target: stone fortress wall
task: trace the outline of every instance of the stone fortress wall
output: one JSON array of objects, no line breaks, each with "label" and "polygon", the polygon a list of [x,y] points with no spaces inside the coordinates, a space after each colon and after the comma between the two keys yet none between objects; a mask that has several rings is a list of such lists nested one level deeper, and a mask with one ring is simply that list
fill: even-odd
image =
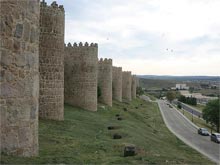
[{"label": "stone fortress wall", "polygon": [[140,81],[138,77],[136,77],[136,87],[140,87]]},{"label": "stone fortress wall", "polygon": [[47,5],[45,1],[33,0],[12,1],[4,0],[0,1],[1,11],[0,19],[1,30],[1,56],[0,67],[1,71],[0,82],[1,88],[0,97],[1,119],[0,123],[1,133],[0,138],[1,152],[13,155],[24,156],[34,156],[38,155],[38,117],[47,119],[60,120],[64,120],[64,109],[63,105],[65,96],[65,102],[71,105],[92,111],[97,111],[97,84],[101,89],[101,94],[100,101],[112,107],[112,98],[121,102],[123,98],[131,102],[131,72],[122,72],[122,67],[112,68],[112,59],[107,59],[98,61],[98,44],[81,43],[64,46],[64,32],[65,14],[63,6],[59,6],[54,1],[51,5]]},{"label": "stone fortress wall", "polygon": [[1,53],[0,66],[1,73],[0,78],[0,118],[1,118],[0,123],[1,152],[3,152],[11,155],[26,156],[36,156],[38,153],[38,107],[39,85],[38,59],[39,33],[38,31],[39,27],[39,0],[24,0],[20,1],[4,0],[0,0],[0,20],[1,46],[0,55]]},{"label": "stone fortress wall", "polygon": [[131,93],[131,89],[132,81],[131,72],[129,71],[123,71],[122,74],[122,98],[128,101],[131,101],[132,100]]},{"label": "stone fortress wall", "polygon": [[112,70],[112,98],[115,100],[122,102],[122,67],[113,67]]},{"label": "stone fortress wall", "polygon": [[132,82],[131,91],[132,99],[136,99],[136,86],[137,88],[136,84],[136,80],[137,80],[135,75],[132,75]]},{"label": "stone fortress wall", "polygon": [[58,6],[55,1],[51,5],[47,5],[43,0],[40,5],[40,22],[39,53],[39,57],[40,85],[39,110],[39,117],[42,118],[57,120],[64,120],[64,106],[63,108],[64,100],[64,62],[63,64],[64,56],[64,23],[65,17],[64,10],[63,6]]},{"label": "stone fortress wall", "polygon": [[75,42],[72,46],[70,43],[65,47],[65,55],[64,60],[65,66],[64,71],[65,69],[65,79],[64,83],[65,89],[64,88],[65,103],[82,108],[88,110],[93,111],[97,111],[97,81],[98,51],[98,45],[93,43],[89,45],[88,43],[82,44],[83,43],[76,44]]},{"label": "stone fortress wall", "polygon": [[101,58],[98,63],[98,87],[99,87],[101,92],[101,96],[98,99],[99,102],[107,105],[112,106],[112,59],[104,59],[104,60]]}]

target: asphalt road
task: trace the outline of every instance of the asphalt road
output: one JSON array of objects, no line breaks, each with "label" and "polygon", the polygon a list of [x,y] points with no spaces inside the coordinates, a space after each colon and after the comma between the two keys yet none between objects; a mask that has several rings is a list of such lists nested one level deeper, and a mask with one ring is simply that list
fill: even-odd
[{"label": "asphalt road", "polygon": [[[198,117],[202,117],[202,113],[195,109],[185,104],[181,103],[182,108],[188,112],[194,114],[192,115],[196,115]],[[177,105],[177,101],[173,101],[173,103]]]},{"label": "asphalt road", "polygon": [[197,133],[197,129],[195,125],[194,125],[188,120],[182,116],[182,114],[173,108],[170,108],[167,104],[167,103],[161,100],[158,100],[158,104],[160,108],[165,123],[170,130],[179,138],[187,144],[195,149],[212,160],[217,163],[220,163],[220,144],[215,143],[211,141],[209,136],[202,136]]}]

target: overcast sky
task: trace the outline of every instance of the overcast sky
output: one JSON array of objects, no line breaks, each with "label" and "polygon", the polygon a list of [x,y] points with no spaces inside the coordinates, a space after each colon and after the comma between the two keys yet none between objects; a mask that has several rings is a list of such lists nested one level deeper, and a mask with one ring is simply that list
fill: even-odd
[{"label": "overcast sky", "polygon": [[[130,70],[134,74],[167,75],[220,75],[220,0],[57,0],[59,5],[63,4],[66,12],[65,35],[65,42],[95,42],[99,44],[99,58],[113,58],[113,66],[122,66],[124,70]],[[53,0],[47,0],[49,5]]]}]

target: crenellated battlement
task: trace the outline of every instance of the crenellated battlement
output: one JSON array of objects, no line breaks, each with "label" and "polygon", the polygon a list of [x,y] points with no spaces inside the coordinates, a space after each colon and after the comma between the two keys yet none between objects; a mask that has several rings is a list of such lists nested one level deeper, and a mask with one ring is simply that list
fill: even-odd
[{"label": "crenellated battlement", "polygon": [[113,69],[118,71],[122,72],[122,67],[119,67],[113,66]]},{"label": "crenellated battlement", "polygon": [[54,11],[54,10],[61,11],[64,13],[64,9],[63,5],[58,5],[56,1],[54,1],[50,4],[52,5],[47,5],[47,1],[46,3],[45,0],[43,0],[40,4],[41,9],[45,8],[46,9],[50,9]]},{"label": "crenellated battlement", "polygon": [[98,87],[100,88],[101,94],[99,98],[98,97],[99,102],[107,105],[112,106],[112,59],[110,59],[104,58],[106,59],[100,58],[100,60],[98,62]]},{"label": "crenellated battlement", "polygon": [[136,75],[132,75],[132,80],[131,93],[132,99],[135,99],[136,97],[136,86],[137,88],[136,79]]},{"label": "crenellated battlement", "polygon": [[82,47],[94,47],[98,48],[98,44],[97,43],[93,43],[89,44],[90,43],[86,42],[83,44],[82,42],[78,43],[74,42],[76,43],[72,44],[70,42],[66,45],[65,43],[65,47],[71,48]]},{"label": "crenellated battlement", "polygon": [[131,74],[133,72],[129,71],[123,71],[123,73],[127,74]]},{"label": "crenellated battlement", "polygon": [[115,100],[117,100],[121,102],[122,100],[122,67],[117,67],[113,66],[112,71],[112,98]]},{"label": "crenellated battlement", "polygon": [[88,42],[83,43],[82,42],[78,43],[71,43],[65,44],[64,53],[64,73],[65,71],[64,78],[64,92],[65,102],[73,106],[75,106],[91,111],[97,111],[97,82],[98,74],[97,76],[98,64],[98,44],[91,43],[90,45]]},{"label": "crenellated battlement", "polygon": [[110,59],[104,58],[106,59],[101,58],[100,57],[99,64],[107,64],[112,65],[112,59]]},{"label": "crenellated battlement", "polygon": [[132,99],[131,94],[132,82],[131,71],[123,71],[122,74],[122,98],[127,99],[125,100],[131,101]]},{"label": "crenellated battlement", "polygon": [[62,5],[58,6],[58,4],[54,1],[51,5],[47,5],[47,3],[43,0],[40,5],[40,30],[39,53],[39,57],[40,85],[39,108],[39,116],[40,118],[56,120],[64,120],[64,115],[63,100],[64,96],[63,92],[64,84],[64,67],[63,63],[64,57],[64,37],[65,21],[65,17],[64,10]]}]

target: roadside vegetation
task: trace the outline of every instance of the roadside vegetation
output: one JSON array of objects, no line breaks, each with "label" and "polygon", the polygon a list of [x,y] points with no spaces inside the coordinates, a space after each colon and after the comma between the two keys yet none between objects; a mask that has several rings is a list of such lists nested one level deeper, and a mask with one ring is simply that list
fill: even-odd
[{"label": "roadside vegetation", "polygon": [[[98,112],[91,112],[87,111],[67,105],[65,105],[65,120],[60,122],[56,121],[44,120],[39,120],[39,157],[26,158],[7,156],[3,154],[1,156],[1,164],[214,164],[199,153],[188,146],[181,141],[168,130],[162,119],[160,112],[156,103],[142,101],[144,100],[136,99],[129,103],[113,102],[113,107],[107,107],[103,105],[99,105]],[[126,144],[134,144],[137,149],[137,155],[132,157],[123,157],[123,149]],[[122,135],[122,139],[118,139],[116,140],[112,138],[115,133]],[[117,129],[108,131],[107,126],[116,126]],[[117,119],[116,115],[122,116],[122,120]]]},{"label": "roadside vegetation", "polygon": [[182,95],[181,94],[179,98],[178,96],[178,101],[191,105],[196,106],[197,105],[197,101],[195,97],[186,97]]},{"label": "roadside vegetation", "polygon": [[156,101],[158,99],[152,95],[149,94],[145,92],[145,95],[149,97],[151,100],[152,101]]},{"label": "roadside vegetation", "polygon": [[214,100],[209,101],[203,110],[202,115],[203,113],[203,117],[206,121],[206,122],[211,124],[213,126],[211,127],[216,127],[218,133],[219,131],[220,133],[220,100],[218,99]]}]

